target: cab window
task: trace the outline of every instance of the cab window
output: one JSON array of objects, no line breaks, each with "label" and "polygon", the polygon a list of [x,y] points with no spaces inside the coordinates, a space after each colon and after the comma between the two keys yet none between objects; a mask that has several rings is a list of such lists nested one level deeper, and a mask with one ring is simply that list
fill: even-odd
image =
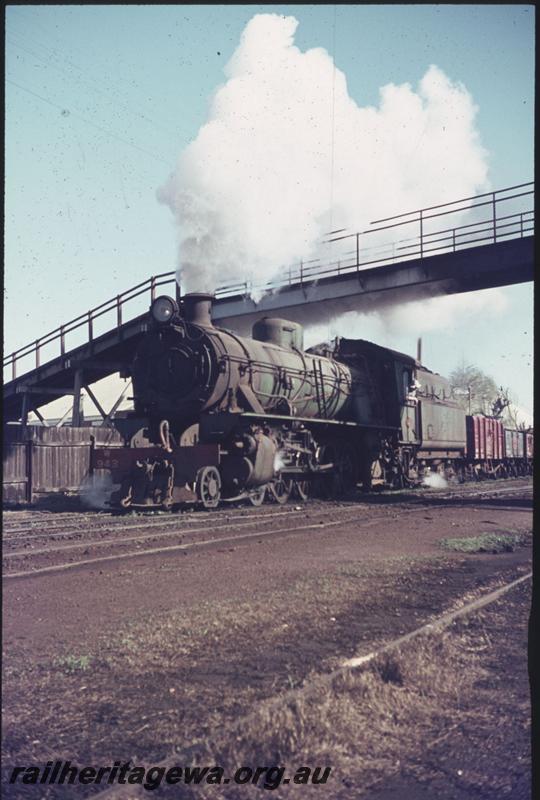
[{"label": "cab window", "polygon": [[409,370],[403,370],[403,395],[405,399],[409,393],[412,381],[411,380],[411,375]]}]

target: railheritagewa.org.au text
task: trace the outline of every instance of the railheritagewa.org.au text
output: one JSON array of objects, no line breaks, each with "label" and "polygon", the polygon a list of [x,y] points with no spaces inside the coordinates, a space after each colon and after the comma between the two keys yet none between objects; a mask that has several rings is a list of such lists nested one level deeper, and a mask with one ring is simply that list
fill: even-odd
[{"label": "railheritagewa.org.au text", "polygon": [[326,784],[331,774],[331,766],[300,766],[293,772],[282,766],[239,766],[231,772],[218,765],[208,766],[140,766],[127,762],[115,761],[112,766],[88,766],[72,765],[71,761],[48,761],[44,766],[30,765],[13,767],[9,779],[9,784],[19,783],[27,785],[87,785],[91,784],[112,785],[139,785],[148,791],[156,790],[160,785],[189,784],[225,785],[230,784],[241,785],[252,784],[267,790],[273,790],[282,785],[291,784]]}]

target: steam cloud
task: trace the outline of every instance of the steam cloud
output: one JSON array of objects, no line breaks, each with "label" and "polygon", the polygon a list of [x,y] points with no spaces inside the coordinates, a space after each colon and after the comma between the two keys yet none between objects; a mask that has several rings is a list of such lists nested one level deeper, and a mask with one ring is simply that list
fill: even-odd
[{"label": "steam cloud", "polygon": [[351,311],[340,313],[338,300],[333,307],[327,304],[325,323],[316,317],[316,312],[306,306],[301,321],[306,326],[305,339],[306,347],[341,336],[352,338],[368,338],[384,346],[393,347],[404,331],[416,335],[421,335],[437,330],[451,330],[460,324],[466,324],[472,317],[482,315],[489,318],[495,318],[507,310],[509,303],[503,290],[496,288],[456,295],[431,296],[433,292],[429,287],[419,287],[415,292],[416,300],[407,299],[400,303],[378,301],[373,308],[362,313]]},{"label": "steam cloud", "polygon": [[277,451],[274,457],[274,472],[279,473],[285,466],[285,462],[281,451]]},{"label": "steam cloud", "polygon": [[158,191],[158,200],[170,206],[179,227],[179,272],[183,291],[208,290],[242,279],[262,283],[299,260],[322,255],[319,242],[330,229],[345,228],[352,232],[367,227],[372,220],[484,191],[487,187],[487,156],[475,128],[476,108],[465,86],[451,81],[437,66],[430,65],[415,91],[409,83],[381,87],[378,107],[360,106],[348,94],[346,77],[323,47],[302,52],[294,43],[297,19],[272,13],[255,15],[244,28],[238,47],[225,68],[226,82],[214,93],[207,122],[180,155],[174,174]]},{"label": "steam cloud", "polygon": [[105,470],[96,470],[95,472],[84,477],[79,490],[79,495],[82,505],[86,508],[96,510],[105,510],[109,508],[108,504],[111,494],[118,486],[112,482],[110,472]]},{"label": "steam cloud", "polygon": [[436,489],[443,489],[448,487],[448,484],[445,478],[437,473],[432,473],[424,477],[422,484],[425,486]]}]

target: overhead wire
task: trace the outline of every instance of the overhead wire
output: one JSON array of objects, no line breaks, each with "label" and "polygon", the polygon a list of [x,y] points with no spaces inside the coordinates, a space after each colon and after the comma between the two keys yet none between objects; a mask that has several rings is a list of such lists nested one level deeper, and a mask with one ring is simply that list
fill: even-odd
[{"label": "overhead wire", "polygon": [[[55,39],[60,42],[58,47],[44,44],[36,38],[28,35],[28,32],[21,33],[12,27],[9,30],[10,35],[15,35],[24,41],[28,39],[40,48],[49,52],[55,58],[74,68],[80,72],[87,72],[86,68],[80,66],[66,56],[66,50],[64,44],[54,36],[47,32],[43,26],[38,24],[41,30],[45,32],[45,36],[49,39]],[[93,54],[93,63],[96,63],[95,54]],[[35,24],[35,18],[32,18],[32,23]],[[62,46],[62,51],[58,48]],[[115,77],[118,81],[118,76]]]},{"label": "overhead wire", "polygon": [[[333,216],[334,194],[334,169],[335,147],[335,72],[336,68],[335,63],[336,39],[336,4],[333,5],[332,46],[332,80],[331,103],[331,146],[330,169],[330,218],[329,231],[333,231]],[[332,250],[334,246],[331,238],[327,243],[328,250],[327,257],[330,262],[332,258]],[[327,320],[327,339],[331,340],[330,321],[330,317]]]},{"label": "overhead wire", "polygon": [[[139,111],[136,111],[122,101],[117,99],[110,91],[100,88],[95,85],[95,80],[89,81],[82,78],[71,75],[68,69],[65,69],[52,61],[27,48],[6,36],[6,42],[15,47],[32,56],[45,65],[62,73],[84,85],[93,91],[105,97],[107,101],[123,108],[134,116],[138,117],[158,129],[171,135],[176,136],[177,132],[161,125],[154,120],[148,117]],[[71,62],[66,60],[66,63],[71,65],[82,71],[84,70]]]},{"label": "overhead wire", "polygon": [[334,191],[335,133],[335,87],[336,65],[335,61],[336,47],[336,18],[337,12],[336,3],[333,6],[333,28],[332,51],[332,89],[331,112],[331,159],[330,182],[330,223],[329,230],[333,231],[333,215]]},{"label": "overhead wire", "polygon": [[155,159],[168,166],[170,166],[169,162],[154,153],[127,140],[115,133],[100,126],[84,117],[76,112],[69,110],[62,106],[18,83],[6,77],[6,82],[11,84],[23,91],[31,95],[53,107],[58,109],[63,113],[68,111],[69,115],[76,117],[102,133],[123,143]]}]

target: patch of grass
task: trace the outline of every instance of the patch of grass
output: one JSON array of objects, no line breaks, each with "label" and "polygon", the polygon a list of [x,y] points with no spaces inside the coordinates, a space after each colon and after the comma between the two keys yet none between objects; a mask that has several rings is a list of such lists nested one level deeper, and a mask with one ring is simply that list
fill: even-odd
[{"label": "patch of grass", "polygon": [[512,552],[525,543],[529,535],[522,533],[513,533],[491,532],[489,533],[484,533],[474,537],[454,538],[446,538],[441,540],[440,544],[446,549],[466,553],[496,553]]},{"label": "patch of grass", "polygon": [[375,670],[380,676],[384,683],[393,683],[397,685],[403,685],[404,681],[400,662],[394,656],[387,654],[382,654],[374,663]]},{"label": "patch of grass", "polygon": [[[433,749],[465,724],[476,745],[472,755],[460,750],[458,757],[468,768],[457,776],[461,788],[471,795],[501,780],[510,786],[505,796],[511,797],[520,772],[504,767],[502,777],[475,757],[496,719],[503,738],[490,736],[490,766],[509,745],[516,727],[516,709],[519,709],[519,730],[525,729],[528,716],[524,634],[512,625],[513,638],[508,636],[507,608],[515,608],[515,617],[522,620],[528,597],[507,597],[473,617],[456,621],[444,631],[421,636],[411,645],[380,656],[358,670],[347,670],[328,678],[313,673],[304,689],[256,704],[253,711],[229,729],[225,728],[198,743],[191,763],[232,765],[248,763],[283,764],[290,775],[299,764],[332,765],[332,774],[322,796],[340,800],[350,797],[369,798],[371,788],[407,767],[429,781],[437,774],[426,752],[437,762],[439,752]],[[519,688],[504,696],[496,680],[499,668],[490,667],[493,652],[501,649],[491,639],[494,627],[511,654],[520,644],[522,663]],[[240,795],[238,786],[206,786],[184,787],[186,800],[258,800],[261,788],[245,784]],[[302,800],[321,797],[321,787],[288,785],[279,787],[272,795],[277,800]],[[520,771],[528,772],[527,732],[522,733],[511,756],[520,761]],[[455,739],[442,752],[454,759]],[[169,765],[182,762],[179,752],[169,758]],[[158,789],[156,797],[171,796]]]},{"label": "patch of grass", "polygon": [[[3,717],[10,744],[4,748],[11,764],[49,760],[50,752],[62,753],[67,760],[74,751],[89,763],[101,761],[111,752],[144,754],[151,762],[160,760],[170,748],[177,747],[180,730],[185,740],[196,739],[269,697],[301,686],[312,664],[325,671],[338,664],[341,642],[349,653],[358,636],[344,624],[352,605],[359,605],[367,619],[378,608],[381,598],[369,589],[374,579],[383,598],[395,589],[396,564],[354,563],[345,566],[369,578],[369,584],[354,574],[301,574],[281,588],[274,587],[241,601],[236,598],[198,601],[190,607],[149,613],[142,609],[113,633],[109,630],[82,648],[54,648],[30,660],[25,646],[13,647],[4,666],[8,700]],[[396,671],[388,666],[383,671],[389,686],[399,686]],[[385,636],[381,619],[375,625],[375,639]]]},{"label": "patch of grass", "polygon": [[53,665],[60,668],[69,673],[71,673],[88,670],[91,662],[90,656],[86,655],[77,656],[69,655],[68,656],[56,658]]},{"label": "patch of grass", "polygon": [[[280,764],[284,759],[292,770],[302,764],[332,764],[335,774],[331,792],[316,786],[317,796],[341,800],[351,795],[350,780],[355,781],[355,790],[393,771],[395,763],[410,751],[412,730],[428,731],[435,738],[454,722],[444,715],[465,689],[465,678],[485,677],[468,671],[467,663],[450,659],[444,670],[436,668],[442,653],[419,647],[412,664],[397,654],[382,656],[348,683],[345,679],[317,685],[311,693],[287,694],[311,682],[307,664],[315,665],[314,680],[340,660],[344,636],[341,620],[353,602],[368,620],[392,600],[392,610],[419,582],[417,566],[430,561],[426,555],[423,559],[408,557],[406,575],[396,568],[402,557],[381,563],[352,562],[330,575],[302,575],[280,590],[274,588],[241,602],[234,598],[198,602],[191,607],[148,613],[142,608],[113,635],[108,630],[92,649],[53,651],[53,643],[45,661],[29,662],[23,646],[8,655],[17,668],[9,675],[10,695],[4,748],[10,764],[47,762],[51,757],[69,759],[75,753],[82,763],[97,763],[117,752],[127,760],[134,753],[154,764],[186,743],[202,742],[201,764]],[[208,786],[204,798],[210,800],[260,798],[261,790],[251,787],[232,787],[224,794],[218,786]],[[312,795],[307,785],[272,793],[272,798],[307,800]],[[366,627],[370,642],[389,635],[383,617],[372,628]],[[444,564],[454,564],[454,558],[440,554],[433,572],[438,577]],[[255,713],[231,733],[229,723],[236,717],[243,717],[253,708]],[[435,668],[416,676],[416,657]],[[313,656],[296,644],[313,639]],[[285,695],[284,703],[272,704],[273,697]],[[344,795],[334,792],[344,778]],[[365,628],[351,634],[355,644]],[[220,735],[214,749],[213,732]],[[191,751],[184,762],[193,763]],[[185,800],[200,794],[184,794]],[[326,590],[320,593],[321,577]]]}]

